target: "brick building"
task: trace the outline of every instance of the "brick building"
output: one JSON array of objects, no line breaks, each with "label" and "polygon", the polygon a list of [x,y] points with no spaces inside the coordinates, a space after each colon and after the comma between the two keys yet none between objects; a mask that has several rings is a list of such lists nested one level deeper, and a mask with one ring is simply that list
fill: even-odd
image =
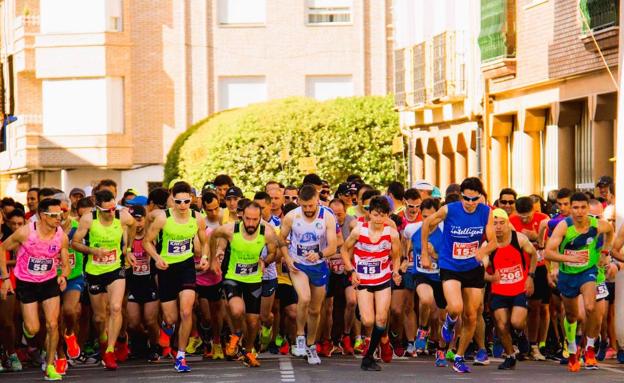
[{"label": "brick building", "polygon": [[2,66],[2,112],[18,118],[2,130],[0,150],[0,193],[20,196],[31,185],[49,185],[63,188],[84,187],[104,177],[116,180],[122,189],[133,187],[144,193],[162,180],[164,158],[175,138],[189,126],[215,112],[265,100],[297,95],[324,99],[351,95],[388,94],[392,81],[392,41],[388,38],[391,16],[390,0],[222,0],[200,1],[168,0],[0,0],[0,62]]}]

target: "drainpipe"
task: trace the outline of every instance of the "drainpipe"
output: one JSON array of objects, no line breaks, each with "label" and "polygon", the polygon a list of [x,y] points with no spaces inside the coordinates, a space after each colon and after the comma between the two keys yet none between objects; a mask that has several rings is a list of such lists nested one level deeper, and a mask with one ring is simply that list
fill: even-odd
[{"label": "drainpipe", "polygon": [[413,155],[415,150],[413,140],[413,130],[409,129],[405,129],[400,125],[400,131],[402,135],[408,138],[408,160],[407,158],[408,164],[408,185],[412,185],[414,181],[413,178]]}]

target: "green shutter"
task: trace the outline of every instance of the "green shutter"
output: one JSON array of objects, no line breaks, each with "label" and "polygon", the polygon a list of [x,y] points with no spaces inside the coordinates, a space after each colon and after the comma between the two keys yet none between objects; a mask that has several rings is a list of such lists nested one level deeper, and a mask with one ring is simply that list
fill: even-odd
[{"label": "green shutter", "polygon": [[481,52],[481,61],[484,62],[490,61],[498,58],[507,56],[507,47],[504,29],[506,22],[506,0],[481,0],[481,28],[478,41]]}]

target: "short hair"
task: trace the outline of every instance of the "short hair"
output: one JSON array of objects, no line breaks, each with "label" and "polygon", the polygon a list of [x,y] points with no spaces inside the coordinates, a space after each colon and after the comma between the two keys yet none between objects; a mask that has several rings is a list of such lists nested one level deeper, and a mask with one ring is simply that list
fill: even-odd
[{"label": "short hair", "polygon": [[557,192],[556,199],[558,199],[571,198],[571,197],[573,194],[572,190],[568,188],[562,188]]},{"label": "short hair", "polygon": [[108,190],[101,190],[97,192],[96,191],[95,197],[96,201],[96,205],[101,206],[102,203],[111,201],[112,199],[114,202],[114,197],[113,193]]},{"label": "short hair", "polygon": [[4,197],[0,202],[0,206],[4,207],[5,206],[11,206],[15,207],[16,202],[12,199],[14,198],[7,197]]},{"label": "short hair", "polygon": [[247,205],[251,203],[252,201],[247,198],[241,198],[237,203],[237,211],[243,211],[247,206]]},{"label": "short hair", "polygon": [[346,208],[346,206],[344,202],[339,198],[335,198],[331,200],[329,204],[331,206],[333,204],[338,204],[342,206],[344,208]]},{"label": "short hair", "polygon": [[111,186],[117,189],[117,184],[114,180],[110,179],[104,179],[100,181],[98,185],[98,188],[100,188],[103,186],[107,187],[111,187]]},{"label": "short hair", "polygon": [[[598,205],[602,206],[602,204],[598,199],[592,198],[591,197],[588,202],[590,206],[598,206]],[[16,210],[18,210],[17,208]]]},{"label": "short hair", "polygon": [[575,192],[570,198],[570,202],[585,202],[589,203],[589,198],[585,193],[581,192]]},{"label": "short hair", "polygon": [[434,198],[427,198],[422,201],[422,202],[420,207],[421,211],[425,209],[429,209],[433,208],[436,212],[439,209],[440,205],[440,203],[438,199]]},{"label": "short hair", "polygon": [[358,184],[357,187],[356,191],[359,195],[359,192],[363,189],[370,190],[374,190],[374,187],[368,184]]},{"label": "short hair", "polygon": [[465,179],[464,179],[460,186],[460,190],[462,193],[466,190],[471,190],[475,191],[480,194],[484,194],[484,190],[483,185],[480,179],[476,177],[469,177]]},{"label": "short hair", "polygon": [[263,191],[262,191],[255,193],[253,200],[255,201],[262,200],[270,204],[271,202],[271,198],[269,194]]},{"label": "short hair", "polygon": [[283,211],[285,216],[287,214],[291,211],[297,208],[298,208],[298,206],[297,204],[293,202],[289,202],[283,206]]},{"label": "short hair", "polygon": [[60,206],[61,202],[57,199],[52,198],[48,199],[45,199],[39,202],[38,207],[38,212],[47,212],[51,206]]},{"label": "short hair", "polygon": [[36,192],[38,195],[40,188],[38,187],[30,187],[27,192],[28,193],[32,192]]},{"label": "short hair", "polygon": [[262,208],[258,203],[254,201],[251,201],[245,205],[242,209],[243,213],[250,208],[257,209],[261,212],[262,212]]},{"label": "short hair", "polygon": [[303,201],[309,201],[313,199],[317,194],[316,188],[311,184],[304,184],[299,191],[299,199]]},{"label": "short hair", "polygon": [[289,185],[285,187],[285,191],[290,191],[288,190],[292,191],[293,190],[298,192],[299,190],[300,189],[293,185]]},{"label": "short hair", "polygon": [[62,202],[67,202],[65,203],[71,204],[71,202],[67,196],[64,192],[59,192],[61,193],[57,193],[52,197],[55,199],[57,199]]},{"label": "short hair", "polygon": [[157,206],[164,209],[167,205],[167,201],[169,196],[169,192],[166,188],[162,187],[158,187],[149,192],[148,197],[148,204],[152,203]]},{"label": "short hair", "polygon": [[350,174],[346,179],[346,181],[347,183],[358,182],[358,181],[361,182],[363,181],[361,177],[358,175],[354,174]]},{"label": "short hair", "polygon": [[504,188],[500,191],[499,195],[499,199],[502,199],[502,196],[505,195],[513,195],[514,199],[518,198],[517,197],[517,194],[515,190],[511,188]]},{"label": "short hair", "polygon": [[404,199],[407,200],[416,200],[421,199],[420,193],[419,193],[417,189],[413,188],[409,188],[411,189],[407,189],[404,194]]},{"label": "short hair", "polygon": [[216,176],[213,182],[214,186],[216,187],[224,185],[228,185],[230,187],[234,186],[234,183],[232,179],[229,175],[225,174],[221,174]]},{"label": "short hair", "polygon": [[384,196],[378,195],[373,197],[369,203],[369,212],[376,211],[379,213],[384,214],[389,214],[390,212],[390,206],[388,200]]},{"label": "short hair", "polygon": [[529,213],[533,210],[534,204],[533,199],[530,197],[524,196],[519,198],[518,198],[515,203],[515,207],[517,212],[521,214]]},{"label": "short hair", "polygon": [[219,201],[219,199],[217,195],[212,191],[208,189],[206,190],[204,190],[202,194],[202,203],[204,204],[208,204],[215,200]]},{"label": "short hair", "polygon": [[281,183],[280,182],[273,180],[269,180],[265,185],[265,190],[271,185],[277,185],[280,189],[284,189],[286,187]]},{"label": "short hair", "polygon": [[186,193],[191,194],[191,186],[186,182],[182,181],[176,183],[171,190],[171,195],[174,196],[180,193]]},{"label": "short hair", "polygon": [[92,199],[88,197],[84,197],[79,200],[78,201],[76,204],[76,209],[89,208],[93,208],[94,206],[93,200]]},{"label": "short hair", "polygon": [[302,183],[303,185],[310,184],[318,186],[322,186],[323,181],[322,180],[318,175],[314,173],[310,173],[305,176]]},{"label": "short hair", "polygon": [[6,219],[9,220],[15,217],[19,217],[25,219],[25,214],[24,210],[17,208],[15,209],[9,213],[7,215]]},{"label": "short hair", "polygon": [[380,196],[381,194],[379,190],[371,189],[373,190],[367,190],[363,193],[362,197],[362,201],[370,199],[376,196]]},{"label": "short hair", "polygon": [[44,187],[44,188],[39,189],[38,194],[38,198],[41,199],[43,198],[41,197],[50,197],[56,194],[56,193],[55,189],[51,188]]},{"label": "short hair", "polygon": [[[460,196],[457,194],[454,193],[447,195],[445,198],[444,204],[447,205],[451,203],[452,203],[460,201]],[[422,208],[422,203],[421,205],[421,210]]]},{"label": "short hair", "polygon": [[402,200],[404,199],[405,189],[403,184],[397,181],[392,181],[388,186],[387,190],[389,194],[393,194],[391,195],[398,200]]}]

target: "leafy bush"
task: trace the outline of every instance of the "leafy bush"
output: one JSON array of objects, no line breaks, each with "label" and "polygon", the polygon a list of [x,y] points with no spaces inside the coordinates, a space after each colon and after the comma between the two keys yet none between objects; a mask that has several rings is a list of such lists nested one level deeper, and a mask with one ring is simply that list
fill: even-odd
[{"label": "leafy bush", "polygon": [[[393,99],[388,96],[343,98],[322,102],[306,98],[290,98],[251,105],[247,107],[223,112],[213,116],[203,124],[192,128],[177,140],[167,158],[165,180],[169,180],[177,176],[187,180],[197,187],[201,187],[206,180],[213,179],[217,174],[228,173],[233,177],[237,185],[247,192],[258,190],[269,180],[298,185],[305,174],[299,167],[299,159],[312,156],[316,161],[316,173],[334,185],[344,181],[348,174],[357,173],[372,185],[383,186],[394,180],[403,180],[405,175],[401,156],[392,155],[392,139],[398,135],[398,115],[393,109]],[[285,150],[289,153],[286,160],[279,154]]]}]

